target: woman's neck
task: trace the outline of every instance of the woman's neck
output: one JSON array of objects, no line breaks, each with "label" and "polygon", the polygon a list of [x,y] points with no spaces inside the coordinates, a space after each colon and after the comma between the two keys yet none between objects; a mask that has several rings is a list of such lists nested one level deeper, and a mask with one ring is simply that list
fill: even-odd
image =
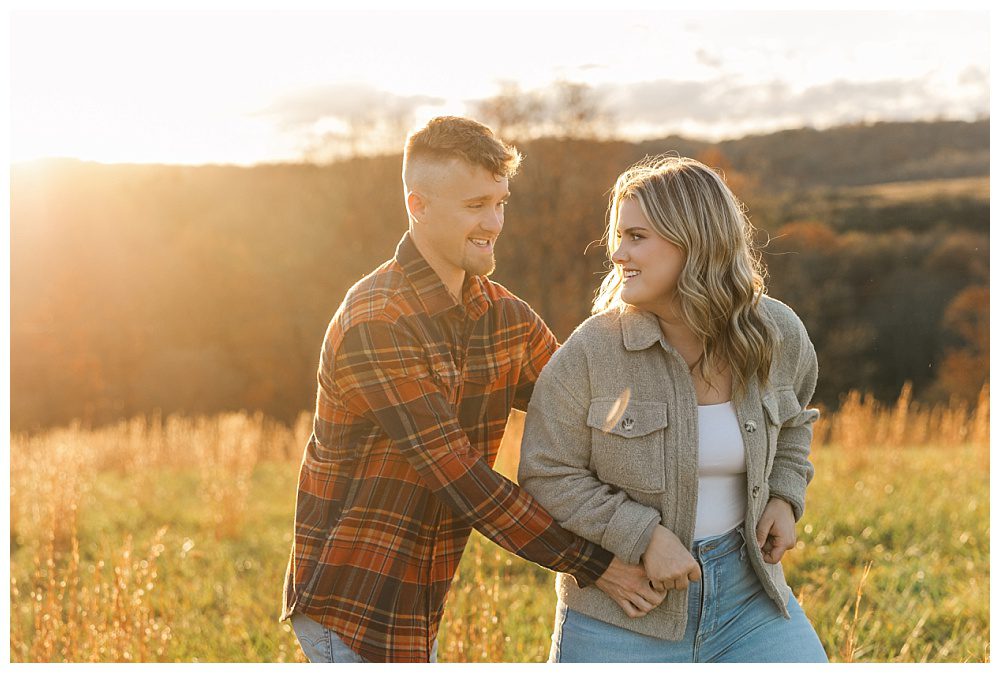
[{"label": "woman's neck", "polygon": [[701,356],[703,351],[702,343],[695,333],[681,320],[675,317],[666,318],[657,314],[658,323],[666,341],[681,354],[689,366],[693,366]]},{"label": "woman's neck", "polygon": [[718,362],[709,362],[705,372],[698,365],[704,353],[703,344],[696,334],[679,319],[669,319],[657,315],[661,331],[665,339],[683,358],[691,372],[692,382],[699,405],[715,404],[732,400],[732,374],[727,364]]}]

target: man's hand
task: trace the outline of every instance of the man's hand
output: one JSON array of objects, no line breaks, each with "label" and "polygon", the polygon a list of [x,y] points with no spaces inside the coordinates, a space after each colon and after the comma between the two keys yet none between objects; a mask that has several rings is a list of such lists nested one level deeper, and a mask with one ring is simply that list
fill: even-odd
[{"label": "man's hand", "polygon": [[646,549],[642,556],[642,562],[646,572],[655,587],[670,590],[675,589],[680,590],[687,589],[689,582],[701,580],[700,566],[690,552],[673,532],[661,525],[657,525]]},{"label": "man's hand", "polygon": [[778,498],[771,498],[766,506],[756,527],[756,540],[765,561],[772,564],[778,563],[786,551],[793,548],[796,542],[795,522],[793,510],[790,504]]},{"label": "man's hand", "polygon": [[666,591],[658,591],[654,589],[642,566],[624,563],[615,557],[603,575],[596,581],[595,585],[615,601],[629,617],[634,618],[642,617],[662,602],[666,596]]}]

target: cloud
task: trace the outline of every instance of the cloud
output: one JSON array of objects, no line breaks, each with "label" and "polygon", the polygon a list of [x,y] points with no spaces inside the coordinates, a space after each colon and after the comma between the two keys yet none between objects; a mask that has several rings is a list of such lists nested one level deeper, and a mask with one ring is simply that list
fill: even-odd
[{"label": "cloud", "polygon": [[[826,126],[875,119],[920,119],[951,112],[962,105],[975,115],[988,108],[988,99],[984,99],[977,109],[975,97],[960,101],[939,92],[925,81],[913,79],[895,79],[872,82],[836,81],[799,90],[777,79],[763,84],[744,84],[726,76],[705,82],[662,80],[620,85],[604,85],[595,90],[596,98],[621,125],[637,124],[646,127],[661,127],[666,130],[699,127],[707,130],[711,128],[769,129],[801,125]],[[964,72],[964,80],[974,83],[982,79],[983,72]]]},{"label": "cloud", "polygon": [[[989,114],[988,75],[982,68],[970,67],[955,75],[954,86],[938,87],[929,79],[887,79],[871,82],[839,80],[800,89],[778,79],[752,84],[734,75],[723,75],[704,81],[662,79],[635,83],[608,83],[587,88],[598,126],[604,126],[613,135],[635,138],[678,134],[710,140],[805,126],[820,128],[867,121],[981,117]],[[310,156],[376,149],[383,152],[398,147],[420,113],[451,103],[445,98],[429,95],[397,95],[363,83],[326,85],[298,91],[281,97],[261,112]],[[516,100],[536,100],[541,106],[539,129],[546,133],[561,124],[559,90],[554,86],[535,90],[516,90]],[[465,112],[475,115],[481,100],[464,99]],[[703,65],[712,66],[718,60],[701,50],[696,55]],[[597,68],[596,64],[585,63],[579,69]]]},{"label": "cloud", "polygon": [[283,96],[266,108],[260,111],[261,115],[273,117],[281,128],[292,130],[310,127],[322,120],[334,118],[346,121],[356,119],[383,119],[388,118],[409,119],[419,107],[427,105],[442,105],[446,99],[432,96],[402,96],[390,93],[365,84],[344,83],[312,88]]},{"label": "cloud", "polygon": [[968,66],[959,76],[958,82],[962,85],[969,86],[978,86],[989,87],[989,76],[987,72],[978,66]]},{"label": "cloud", "polygon": [[695,54],[697,61],[701,64],[711,68],[720,68],[722,65],[722,61],[716,57],[712,55],[707,51],[703,49],[698,49]]}]

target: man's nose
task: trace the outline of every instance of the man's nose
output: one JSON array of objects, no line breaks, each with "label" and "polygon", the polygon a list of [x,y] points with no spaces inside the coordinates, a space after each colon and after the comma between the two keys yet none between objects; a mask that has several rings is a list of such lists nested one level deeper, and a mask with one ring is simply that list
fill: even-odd
[{"label": "man's nose", "polygon": [[490,233],[499,234],[503,227],[504,219],[504,215],[502,210],[498,211],[494,210],[494,212],[485,218],[482,224],[483,229]]}]

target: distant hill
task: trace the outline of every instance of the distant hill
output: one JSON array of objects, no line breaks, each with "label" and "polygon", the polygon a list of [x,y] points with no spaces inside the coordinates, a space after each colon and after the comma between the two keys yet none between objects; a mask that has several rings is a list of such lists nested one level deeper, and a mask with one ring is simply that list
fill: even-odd
[{"label": "distant hill", "polygon": [[765,189],[786,190],[825,187],[868,185],[890,182],[989,175],[989,119],[972,122],[950,121],[924,122],[886,122],[845,126],[822,130],[805,128],[712,143],[674,137],[638,143],[638,149],[650,155],[674,149],[682,154],[696,155],[712,147],[718,148],[737,170],[757,177]]}]

